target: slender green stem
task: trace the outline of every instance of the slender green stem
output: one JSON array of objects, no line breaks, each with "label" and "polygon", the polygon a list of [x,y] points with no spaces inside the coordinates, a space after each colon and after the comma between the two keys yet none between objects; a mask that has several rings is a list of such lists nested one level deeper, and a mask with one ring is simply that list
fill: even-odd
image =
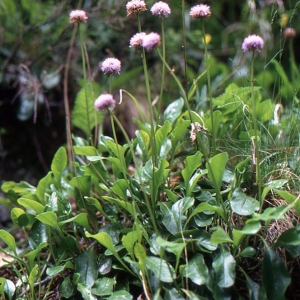
[{"label": "slender green stem", "polygon": [[185,17],[185,0],[182,0],[182,20],[183,36],[183,40],[184,58],[184,71],[185,89],[185,93],[187,96],[188,98],[188,88],[187,71],[187,61],[186,42],[186,34]]},{"label": "slender green stem", "polygon": [[[89,133],[91,133],[91,129],[89,115],[89,111],[88,109],[89,107],[87,93],[87,82],[86,69],[86,65],[84,49],[83,37],[82,30],[81,31],[79,26],[80,43],[82,59],[82,64],[84,80],[85,95],[86,105],[87,125],[88,124]],[[90,137],[91,136],[88,136],[88,140]],[[80,27],[80,24],[79,25]]]},{"label": "slender green stem", "polygon": [[210,68],[208,64],[208,55],[207,46],[205,29],[204,25],[204,21],[202,19],[201,24],[202,22],[202,31],[204,44],[205,56],[205,62],[207,74],[207,83],[208,93],[208,97],[210,108],[211,125],[212,143],[213,155],[217,154],[216,153],[216,140],[214,124],[213,106],[212,97],[211,83],[210,74]]},{"label": "slender green stem", "polygon": [[260,149],[259,145],[260,145],[259,141],[257,124],[256,111],[256,107],[254,91],[254,53],[255,55],[254,49],[252,53],[251,63],[250,78],[251,88],[252,108],[252,119],[254,131],[254,142],[253,140],[254,146],[254,161],[252,162],[255,167],[256,177],[255,184],[258,188],[257,199],[259,200],[260,206],[260,208],[262,204],[261,201],[261,180],[260,167],[259,163],[260,163],[259,153]]},{"label": "slender green stem", "polygon": [[[164,82],[165,78],[165,65],[163,62],[162,66],[161,77],[161,86],[159,99],[158,106],[158,119],[160,118],[162,101],[163,101]],[[162,54],[165,61],[166,58],[166,52],[165,41],[164,24],[164,20],[162,17],[161,22],[161,32],[162,50]]]},{"label": "slender green stem", "polygon": [[109,94],[113,93],[112,92],[112,74],[110,74],[109,79]]},{"label": "slender green stem", "polygon": [[[152,152],[153,166],[157,165],[156,164],[157,153],[155,137],[155,129],[154,131],[155,124],[153,116],[152,102],[151,97],[150,87],[149,80],[147,64],[146,59],[145,50],[142,46],[142,56],[144,73],[146,89],[148,107],[149,111],[150,122],[151,128],[151,140]],[[138,18],[138,24],[139,32],[141,32],[141,26],[140,21],[139,14],[137,14]]]},{"label": "slender green stem", "polygon": [[[116,142],[117,143],[115,131],[114,122],[115,121],[121,130],[129,146],[130,150],[132,154],[132,158],[136,167],[137,177],[138,175],[139,180],[141,180],[140,175],[138,164],[136,160],[135,154],[133,149],[132,144],[124,128],[116,116],[111,112],[110,111],[111,122],[113,130],[114,137]],[[155,230],[156,234],[158,233],[158,229],[155,216],[155,210],[154,212],[155,207],[151,208],[151,205],[147,196],[146,192],[143,187],[144,186],[141,186],[144,196],[146,203],[147,209],[149,213],[151,221]],[[138,222],[136,210],[135,200],[135,197],[131,190],[130,186],[129,185],[129,190],[131,194],[133,201],[133,207],[135,211],[134,219]]]}]

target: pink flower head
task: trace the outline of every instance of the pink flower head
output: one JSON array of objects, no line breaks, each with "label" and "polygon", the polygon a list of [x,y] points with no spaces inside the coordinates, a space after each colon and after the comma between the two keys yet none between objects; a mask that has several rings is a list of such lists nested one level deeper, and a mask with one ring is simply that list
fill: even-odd
[{"label": "pink flower head", "polygon": [[142,41],[142,45],[148,52],[157,46],[159,46],[161,42],[161,39],[159,34],[153,32],[144,36],[143,40]]},{"label": "pink flower head", "polygon": [[76,23],[85,22],[85,24],[88,18],[86,15],[86,12],[82,10],[74,10],[73,12],[72,10],[69,16],[70,16],[70,22],[75,24]]},{"label": "pink flower head", "polygon": [[242,49],[245,53],[246,51],[250,52],[256,50],[260,52],[264,46],[264,41],[260,36],[256,35],[249,35],[249,36],[245,38],[242,45]]},{"label": "pink flower head", "polygon": [[146,33],[142,32],[140,33],[138,33],[133,36],[130,40],[130,47],[135,48],[137,48],[142,45],[143,39],[146,35]]},{"label": "pink flower head", "polygon": [[106,74],[120,74],[121,68],[121,63],[118,59],[114,58],[106,58],[102,63],[101,70]]},{"label": "pink flower head", "polygon": [[95,109],[99,111],[102,110],[106,109],[113,110],[115,106],[115,102],[116,103],[112,95],[110,94],[102,94],[95,100],[94,105]]},{"label": "pink flower head", "polygon": [[162,18],[164,17],[164,18],[168,17],[168,16],[171,12],[171,10],[168,4],[164,2],[160,1],[156,3],[151,7],[151,11],[153,15],[156,15]]},{"label": "pink flower head", "polygon": [[139,12],[139,11],[143,11],[147,10],[145,2],[142,0],[130,0],[126,5],[127,16],[129,16],[131,14],[135,14]]},{"label": "pink flower head", "polygon": [[210,6],[203,4],[198,4],[200,5],[193,6],[190,11],[190,16],[194,19],[208,19],[210,16],[211,15]]},{"label": "pink flower head", "polygon": [[292,39],[296,36],[296,32],[294,28],[286,28],[283,33],[283,36],[287,39]]}]

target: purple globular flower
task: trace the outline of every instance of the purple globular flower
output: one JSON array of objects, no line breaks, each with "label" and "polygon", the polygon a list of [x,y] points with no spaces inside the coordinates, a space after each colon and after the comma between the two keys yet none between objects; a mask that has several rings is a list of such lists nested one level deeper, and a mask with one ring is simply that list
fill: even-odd
[{"label": "purple globular flower", "polygon": [[142,47],[144,47],[148,52],[157,46],[159,46],[161,42],[161,39],[159,34],[153,32],[144,36],[143,40],[142,41]]},{"label": "purple globular flower", "polygon": [[142,0],[130,0],[126,5],[127,16],[129,16],[131,14],[135,14],[139,12],[140,11],[145,11],[147,10],[145,2]]},{"label": "purple globular flower", "polygon": [[115,106],[116,102],[111,94],[102,94],[95,100],[94,105],[95,109],[99,111],[106,109],[111,110],[113,110]]},{"label": "purple globular flower", "polygon": [[107,58],[102,62],[101,69],[105,74],[120,74],[121,68],[121,63],[118,59],[114,58]]},{"label": "purple globular flower", "polygon": [[210,7],[210,6],[203,4],[198,4],[200,5],[193,6],[190,11],[190,16],[194,19],[205,19],[205,20],[209,18],[211,14]]},{"label": "purple globular flower", "polygon": [[135,48],[137,48],[142,45],[143,40],[146,35],[146,33],[142,32],[135,34],[130,40],[130,47]]},{"label": "purple globular flower", "polygon": [[162,18],[164,17],[164,18],[168,17],[168,16],[171,12],[171,10],[168,4],[164,2],[160,1],[156,3],[151,7],[151,13],[154,15],[156,15]]},{"label": "purple globular flower", "polygon": [[85,22],[86,24],[88,17],[86,16],[86,12],[82,10],[74,10],[73,12],[72,10],[69,16],[70,16],[70,22],[75,24],[76,23]]},{"label": "purple globular flower", "polygon": [[264,46],[264,41],[260,36],[256,35],[249,35],[249,36],[245,38],[242,44],[242,50],[245,52],[250,52],[256,50],[260,52]]}]

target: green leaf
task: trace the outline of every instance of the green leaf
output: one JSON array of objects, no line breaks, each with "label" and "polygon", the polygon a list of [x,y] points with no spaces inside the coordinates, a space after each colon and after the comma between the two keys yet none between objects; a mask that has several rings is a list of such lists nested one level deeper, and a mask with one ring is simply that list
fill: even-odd
[{"label": "green leaf", "polygon": [[74,265],[69,261],[65,263],[65,265],[58,266],[54,267],[51,267],[47,268],[46,273],[48,276],[52,277],[58,274],[63,271],[63,270],[67,268],[72,269],[74,269]]},{"label": "green leaf", "polygon": [[132,300],[133,298],[133,296],[126,291],[125,290],[122,290],[115,292],[108,298],[106,299],[109,300]]},{"label": "green leaf", "polygon": [[202,155],[199,151],[194,154],[195,155],[187,156],[186,158],[186,162],[185,167],[182,171],[182,176],[184,180],[185,185],[185,189],[188,190],[189,181],[196,169],[202,164],[201,159]]},{"label": "green leaf", "polygon": [[79,281],[80,283],[89,287],[92,287],[95,282],[96,278],[97,280],[98,271],[97,256],[93,249],[93,248],[90,249],[84,252],[75,258],[75,272],[80,274],[80,278]]},{"label": "green leaf", "polygon": [[135,132],[136,135],[138,140],[138,144],[142,152],[143,159],[146,160],[148,157],[148,150],[150,142],[150,137],[146,131],[140,130]]},{"label": "green leaf", "polygon": [[285,296],[285,292],[291,281],[290,275],[286,268],[284,263],[276,252],[267,246],[265,253],[262,266],[262,283],[267,295],[267,299],[271,299],[282,300],[286,299]]},{"label": "green leaf", "polygon": [[172,266],[166,262],[166,261],[156,257],[150,256],[149,255],[146,259],[146,265],[147,269],[151,270],[160,281],[171,283],[175,278],[175,272]]},{"label": "green leaf", "polygon": [[54,213],[50,211],[37,215],[36,218],[37,219],[41,222],[54,228],[61,234],[62,234],[57,222],[57,215]]},{"label": "green leaf", "polygon": [[157,153],[159,154],[161,151],[161,149],[166,139],[172,128],[172,127],[169,121],[167,120],[166,120],[163,126],[159,128],[155,134],[156,148]]},{"label": "green leaf", "polygon": [[264,200],[266,196],[271,189],[278,189],[282,187],[282,186],[288,182],[288,180],[282,179],[278,180],[275,180],[268,183],[267,184],[262,193],[261,199]]},{"label": "green leaf", "polygon": [[14,237],[8,232],[2,229],[0,229],[0,237],[8,246],[13,252],[16,256],[17,255],[16,250],[16,245]]},{"label": "green leaf", "polygon": [[61,284],[59,288],[59,290],[61,297],[68,298],[70,298],[72,295],[74,291],[74,286],[70,279],[70,276],[64,279],[64,280]]},{"label": "green leaf", "polygon": [[21,227],[29,226],[33,224],[35,220],[34,216],[25,212],[24,210],[20,208],[14,207],[11,211],[11,218],[13,222]]},{"label": "green leaf", "polygon": [[66,168],[67,164],[67,155],[66,150],[64,147],[60,147],[54,156],[53,161],[52,159],[51,169],[54,175],[57,182],[60,183],[62,173],[65,168]]},{"label": "green leaf", "polygon": [[210,240],[211,244],[216,244],[229,243],[233,243],[233,241],[229,236],[224,230],[223,228],[219,227],[217,227],[216,231],[213,233]]},{"label": "green leaf", "polygon": [[73,125],[77,127],[83,131],[87,136],[90,136],[91,131],[94,127],[96,123],[95,116],[97,121],[101,121],[102,118],[99,112],[96,116],[94,106],[94,102],[100,93],[100,86],[95,82],[88,82],[78,93],[76,97],[74,107],[72,113],[72,121]]},{"label": "green leaf", "polygon": [[16,289],[15,285],[11,280],[7,279],[6,280],[4,284],[4,291],[7,296],[8,296],[8,300],[9,300],[13,299]]},{"label": "green leaf", "polygon": [[77,285],[77,288],[84,300],[97,300],[97,297],[93,296],[91,291],[91,287],[87,285],[83,284],[79,282]]},{"label": "green leaf", "polygon": [[266,294],[265,293],[264,288],[255,282],[242,270],[246,278],[248,288],[249,292],[249,300],[267,300]]},{"label": "green leaf", "polygon": [[134,258],[134,246],[137,241],[141,242],[141,233],[138,231],[131,231],[122,237],[122,243],[123,245],[126,249],[130,255],[133,260]]},{"label": "green leaf", "polygon": [[58,225],[61,226],[64,224],[72,222],[74,222],[82,226],[86,229],[90,231],[90,227],[87,216],[85,213],[81,213],[76,216],[66,220],[59,222]]},{"label": "green leaf", "polygon": [[28,255],[28,263],[29,269],[32,269],[33,267],[34,261],[36,257],[41,251],[43,249],[48,246],[48,243],[44,242],[42,242],[35,250],[31,251]]},{"label": "green leaf", "polygon": [[19,198],[18,201],[19,204],[24,207],[28,210],[33,210],[38,214],[43,213],[45,208],[44,205],[43,205],[36,201],[29,199],[25,198],[27,197],[21,197],[23,198]]},{"label": "green leaf", "polygon": [[109,202],[114,204],[119,207],[119,208],[124,209],[130,213],[133,217],[135,214],[135,212],[132,204],[127,201],[121,200],[107,196],[103,196],[103,199],[107,200]]},{"label": "green leaf", "polygon": [[233,257],[230,253],[230,252],[226,246],[221,246],[218,253],[214,258],[212,265],[216,273],[216,277],[217,285],[222,288],[226,288],[230,287],[234,284],[235,280],[235,269],[236,263]]},{"label": "green leaf", "polygon": [[91,290],[94,295],[99,296],[108,296],[112,294],[113,294],[114,286],[116,283],[116,282],[115,278],[114,278],[103,277],[96,280]]},{"label": "green leaf", "polygon": [[202,285],[205,284],[208,274],[208,270],[206,265],[202,254],[195,254],[189,259],[188,263],[184,266],[183,271],[183,276],[186,277],[190,278],[194,283],[198,285]]},{"label": "green leaf", "polygon": [[238,188],[234,190],[232,197],[230,201],[230,205],[233,211],[237,214],[243,216],[251,215],[254,211],[258,211],[260,207],[259,202],[255,199],[246,195],[242,190],[241,188]]},{"label": "green leaf", "polygon": [[216,211],[214,212],[218,213],[225,221],[226,219],[225,215],[223,211],[220,207],[206,203],[202,202],[204,203],[199,204],[193,211],[188,220],[186,223],[186,225],[195,214],[200,213],[207,210]]},{"label": "green leaf", "polygon": [[221,190],[222,180],[228,158],[228,153],[226,152],[222,152],[209,159],[210,160],[206,163],[206,167],[208,171],[208,176],[211,181],[215,184],[215,189]]},{"label": "green leaf", "polygon": [[298,226],[289,229],[282,233],[277,240],[275,245],[273,246],[276,247],[288,245],[296,246],[300,244],[300,226]]},{"label": "green leaf", "polygon": [[252,247],[250,246],[248,247],[247,247],[241,251],[240,256],[243,257],[252,257],[256,254],[256,250]]},{"label": "green leaf", "polygon": [[47,189],[49,188],[52,180],[52,172],[50,171],[45,177],[40,180],[37,186],[36,191],[36,195],[41,203],[45,204],[45,197]]},{"label": "green leaf", "polygon": [[79,155],[88,156],[97,156],[98,154],[98,152],[96,148],[91,146],[73,146],[73,147],[75,154]]},{"label": "green leaf", "polygon": [[158,236],[156,239],[156,243],[159,244],[157,245],[165,249],[169,252],[171,252],[175,254],[177,258],[180,258],[182,252],[185,246],[185,244],[184,243],[174,242],[167,241],[162,238],[163,237]]},{"label": "green leaf", "polygon": [[164,112],[164,119],[169,121],[171,124],[172,125],[176,119],[180,116],[184,103],[183,97],[178,99],[172,102],[167,107]]},{"label": "green leaf", "polygon": [[79,189],[81,193],[80,193],[82,197],[86,196],[88,197],[90,196],[91,184],[91,177],[89,176],[76,176],[78,177],[73,177],[69,182],[71,185]]},{"label": "green leaf", "polygon": [[35,279],[39,272],[39,269],[37,263],[31,271],[28,278],[28,283],[30,287],[32,295],[34,294],[34,287]]},{"label": "green leaf", "polygon": [[42,243],[47,242],[48,238],[46,225],[45,224],[41,222],[36,220],[29,232],[28,241],[31,248],[32,249],[37,249]]},{"label": "green leaf", "polygon": [[140,270],[144,273],[145,272],[146,264],[146,252],[144,248],[141,243],[136,243],[134,247],[134,253],[136,258],[138,259],[139,265]]}]

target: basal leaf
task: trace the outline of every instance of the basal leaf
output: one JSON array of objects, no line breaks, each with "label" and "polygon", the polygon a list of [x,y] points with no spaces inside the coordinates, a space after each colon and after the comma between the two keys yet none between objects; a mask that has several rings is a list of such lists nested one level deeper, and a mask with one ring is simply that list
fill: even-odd
[{"label": "basal leaf", "polygon": [[60,226],[67,223],[74,222],[82,226],[89,231],[90,231],[90,227],[87,216],[85,213],[81,213],[77,215],[76,216],[66,220],[59,222],[58,225]]},{"label": "basal leaf", "polygon": [[146,259],[146,265],[147,269],[151,270],[160,281],[172,283],[175,278],[175,272],[172,266],[169,264],[164,260],[157,257],[149,256]]},{"label": "basal leaf", "polygon": [[16,243],[14,237],[8,232],[2,229],[0,229],[0,237],[8,246],[13,252],[16,256],[17,255],[16,250]]},{"label": "basal leaf", "polygon": [[258,211],[260,207],[259,202],[255,199],[246,195],[242,190],[241,188],[236,188],[238,189],[235,189],[232,195],[232,197],[230,201],[230,205],[233,211],[237,214],[243,216],[251,215],[254,211]]},{"label": "basal leaf", "polygon": [[182,176],[184,180],[186,191],[188,188],[189,182],[192,176],[195,171],[202,163],[201,159],[202,155],[203,154],[198,151],[194,155],[188,156],[186,158],[186,163],[185,167],[182,171]]},{"label": "basal leaf", "polygon": [[267,295],[267,299],[273,299],[282,300],[286,299],[285,296],[285,292],[291,281],[290,275],[286,268],[284,263],[279,256],[272,248],[266,247],[265,253],[262,266],[262,283]]},{"label": "basal leaf", "polygon": [[75,100],[75,104],[72,113],[72,121],[73,125],[77,127],[83,131],[88,136],[90,137],[91,131],[94,127],[96,123],[96,118],[98,122],[102,119],[102,115],[96,113],[94,107],[94,103],[96,99],[100,93],[100,87],[97,83],[93,82],[88,82],[78,93]]},{"label": "basal leaf", "polygon": [[234,284],[235,280],[235,269],[236,263],[233,257],[230,252],[226,246],[221,246],[218,253],[213,260],[213,264],[212,265],[216,273],[216,277],[217,285],[222,288],[226,288],[230,287]]},{"label": "basal leaf", "polygon": [[209,159],[209,162],[206,163],[206,167],[208,171],[208,176],[211,181],[216,185],[214,188],[220,190],[221,188],[223,175],[225,170],[226,164],[228,160],[228,154],[227,152],[223,152],[214,156]]},{"label": "basal leaf", "polygon": [[66,168],[67,164],[67,155],[66,150],[64,147],[60,147],[54,156],[53,161],[52,159],[51,169],[57,182],[60,183],[61,176],[64,169]]},{"label": "basal leaf", "polygon": [[210,240],[211,244],[216,244],[229,243],[233,243],[233,241],[225,231],[221,227],[217,227],[216,231],[213,233]]},{"label": "basal leaf", "polygon": [[36,220],[37,219],[41,222],[54,228],[61,234],[61,231],[58,225],[57,219],[57,215],[54,213],[50,211],[46,212],[45,212],[36,216]]},{"label": "basal leaf", "polygon": [[184,103],[183,97],[178,99],[172,102],[167,107],[164,112],[164,119],[169,121],[172,125],[176,119],[180,116]]},{"label": "basal leaf", "polygon": [[97,278],[98,271],[97,256],[92,247],[90,249],[84,252],[75,258],[75,272],[80,274],[80,283],[85,285],[89,287],[93,286]]},{"label": "basal leaf", "polygon": [[116,280],[115,278],[103,277],[98,279],[97,279],[91,289],[92,293],[97,296],[108,296],[112,294],[113,294],[114,286],[116,284]]},{"label": "basal leaf", "polygon": [[208,274],[208,270],[206,265],[202,254],[196,254],[191,258],[190,258],[188,262],[183,269],[183,276],[186,277],[190,278],[194,283],[198,285],[202,285],[205,284]]}]

